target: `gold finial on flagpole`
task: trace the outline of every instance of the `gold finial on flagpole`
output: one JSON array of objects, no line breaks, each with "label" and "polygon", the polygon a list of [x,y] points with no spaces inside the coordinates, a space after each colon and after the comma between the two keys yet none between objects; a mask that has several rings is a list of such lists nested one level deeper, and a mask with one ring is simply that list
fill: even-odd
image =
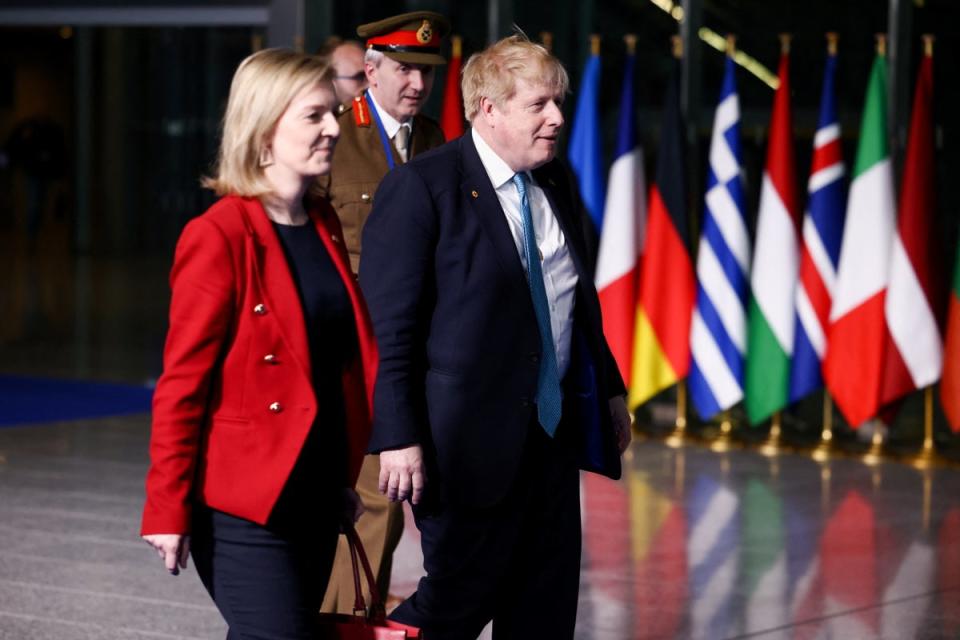
[{"label": "gold finial on flagpole", "polygon": [[673,35],[675,36],[671,36],[671,42],[672,54],[674,58],[679,59],[683,58],[683,41],[682,37],[678,35]]},{"label": "gold finial on flagpole", "polygon": [[876,46],[877,54],[881,56],[886,56],[887,46],[887,38],[886,34],[882,33],[875,34],[876,42]]},{"label": "gold finial on flagpole", "polygon": [[933,57],[933,51],[935,36],[931,34],[924,34],[922,38],[924,49],[924,55],[927,57]]},{"label": "gold finial on flagpole", "polygon": [[782,33],[778,35],[781,47],[781,54],[786,55],[790,53],[790,49],[792,37],[792,35],[788,33]]},{"label": "gold finial on flagpole", "polygon": [[252,52],[256,52],[262,50],[264,45],[264,37],[261,33],[256,33],[251,36],[251,48]]},{"label": "gold finial on flagpole", "polygon": [[624,39],[628,55],[635,55],[637,39],[637,36],[634,34],[625,34]]},{"label": "gold finial on flagpole", "polygon": [[462,37],[458,35],[452,35],[451,38],[451,53],[452,57],[457,58],[462,57]]},{"label": "gold finial on flagpole", "polygon": [[553,36],[552,32],[546,31],[541,31],[540,34],[540,40],[545,49],[549,52],[552,52],[553,42]]},{"label": "gold finial on flagpole", "polygon": [[601,36],[598,34],[590,34],[590,51],[592,56],[600,56]]},{"label": "gold finial on flagpole", "polygon": [[827,32],[826,34],[828,55],[832,56],[836,56],[838,51],[838,47],[839,35],[837,32]]},{"label": "gold finial on flagpole", "polygon": [[736,36],[732,34],[728,34],[726,38],[726,46],[725,51],[727,56],[733,57],[736,51]]}]

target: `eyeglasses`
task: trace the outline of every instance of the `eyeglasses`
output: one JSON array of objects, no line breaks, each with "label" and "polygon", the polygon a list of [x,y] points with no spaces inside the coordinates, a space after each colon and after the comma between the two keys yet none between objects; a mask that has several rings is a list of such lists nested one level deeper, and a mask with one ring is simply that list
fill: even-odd
[{"label": "eyeglasses", "polygon": [[347,80],[351,80],[355,82],[363,82],[367,79],[364,71],[360,71],[352,75],[334,75],[334,79]]}]

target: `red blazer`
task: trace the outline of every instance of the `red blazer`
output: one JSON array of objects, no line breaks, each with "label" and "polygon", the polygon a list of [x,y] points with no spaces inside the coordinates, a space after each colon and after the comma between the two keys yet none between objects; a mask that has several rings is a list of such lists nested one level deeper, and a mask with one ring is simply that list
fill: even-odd
[{"label": "red blazer", "polygon": [[[258,199],[227,196],[186,226],[177,245],[171,276],[170,324],[164,354],[164,371],[157,384],[153,402],[153,418],[142,533],[189,533],[192,502],[196,500],[214,508],[264,525],[291,472],[318,411],[311,375],[311,364],[303,310],[282,246]],[[366,307],[350,267],[338,217],[324,199],[309,214],[346,287],[354,309],[360,355],[344,375],[343,386],[347,416],[350,478],[344,478],[344,486],[354,485],[369,438],[373,382],[376,376],[377,354]]]}]

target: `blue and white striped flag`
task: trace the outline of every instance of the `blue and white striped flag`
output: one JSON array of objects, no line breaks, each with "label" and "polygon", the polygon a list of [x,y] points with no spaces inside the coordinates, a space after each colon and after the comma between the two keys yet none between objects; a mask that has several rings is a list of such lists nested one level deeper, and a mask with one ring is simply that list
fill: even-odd
[{"label": "blue and white striped flag", "polygon": [[709,158],[709,170],[703,222],[697,257],[697,299],[691,329],[692,364],[689,379],[690,395],[698,414],[706,420],[742,400],[746,333],[746,314],[749,291],[750,244],[745,215],[745,200],[739,129],[740,111],[732,58],[728,56],[719,104],[715,116]]}]

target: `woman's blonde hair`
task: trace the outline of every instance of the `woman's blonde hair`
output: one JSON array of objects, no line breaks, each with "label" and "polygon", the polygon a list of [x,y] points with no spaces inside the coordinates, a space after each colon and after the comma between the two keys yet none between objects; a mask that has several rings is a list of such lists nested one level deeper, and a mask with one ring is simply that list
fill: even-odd
[{"label": "woman's blonde hair", "polygon": [[525,35],[517,34],[500,40],[486,49],[471,56],[463,68],[461,78],[461,85],[466,119],[471,122],[480,110],[480,98],[485,96],[500,108],[516,93],[516,80],[521,79],[530,84],[549,87],[561,95],[567,93],[569,82],[568,74],[558,59],[540,45],[532,42]]},{"label": "woman's blonde hair", "polygon": [[259,51],[247,57],[239,66],[232,80],[228,101],[222,124],[222,137],[215,166],[211,176],[203,178],[202,184],[219,195],[233,194],[248,197],[262,196],[273,190],[264,177],[261,159],[277,123],[293,99],[299,92],[317,82],[330,82],[333,72],[329,64],[319,57],[296,52],[290,49],[272,48]]}]

